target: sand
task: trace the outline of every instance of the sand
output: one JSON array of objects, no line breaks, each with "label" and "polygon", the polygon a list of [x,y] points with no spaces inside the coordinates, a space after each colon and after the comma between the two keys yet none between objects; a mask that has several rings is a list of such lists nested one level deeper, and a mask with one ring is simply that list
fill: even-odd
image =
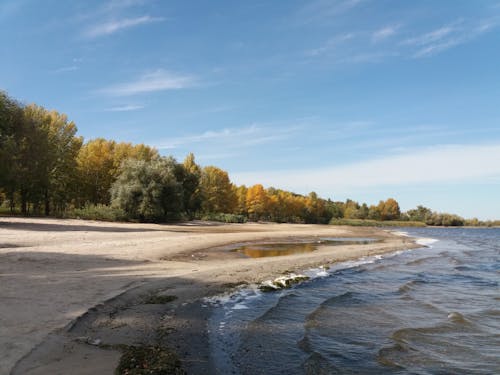
[{"label": "sand", "polygon": [[[278,276],[286,271],[296,271],[349,259],[416,247],[412,240],[379,229],[310,225],[261,223],[225,224],[198,222],[176,225],[109,223],[91,221],[27,218],[0,218],[0,374],[112,374],[118,363],[123,345],[166,345],[176,349],[188,373],[210,373],[211,365],[207,342],[206,321],[210,311],[200,303],[201,298],[218,294],[245,283],[255,283]],[[362,245],[331,246],[311,253],[258,259],[246,258],[223,249],[224,245],[260,241],[295,241],[301,239],[312,239],[326,236],[380,238],[381,242]],[[173,295],[177,297],[176,301],[160,304],[146,303],[149,296]]]}]

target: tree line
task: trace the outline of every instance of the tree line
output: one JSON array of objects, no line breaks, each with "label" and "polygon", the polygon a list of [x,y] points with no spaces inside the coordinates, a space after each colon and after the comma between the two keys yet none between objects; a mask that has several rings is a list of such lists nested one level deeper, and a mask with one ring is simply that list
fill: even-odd
[{"label": "tree line", "polygon": [[[429,225],[464,225],[468,222],[455,215],[435,213],[421,206],[402,214],[398,202],[391,198],[370,206],[351,200],[340,202],[322,198],[313,192],[303,195],[271,187],[265,189],[260,183],[249,187],[232,183],[227,172],[215,166],[201,166],[196,163],[194,155],[190,154],[181,162],[160,155],[156,149],[146,145],[121,142],[99,138],[86,141],[77,134],[77,127],[66,115],[34,104],[24,105],[11,98],[5,92],[0,92],[0,202],[3,212],[19,212],[24,215],[50,215],[158,222],[195,218],[237,222],[265,220],[279,222],[304,223],[328,223],[333,219],[405,220],[423,222]],[[475,225],[484,224],[476,220]]]}]

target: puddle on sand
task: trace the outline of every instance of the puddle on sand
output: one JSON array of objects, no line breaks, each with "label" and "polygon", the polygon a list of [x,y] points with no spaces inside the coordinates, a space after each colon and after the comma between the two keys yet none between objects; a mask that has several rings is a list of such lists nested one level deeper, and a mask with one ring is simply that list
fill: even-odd
[{"label": "puddle on sand", "polygon": [[327,238],[321,238],[315,242],[283,243],[269,243],[241,245],[238,246],[229,250],[231,252],[236,252],[251,258],[270,257],[307,253],[315,251],[324,246],[348,245],[355,244],[366,244],[375,242],[378,240],[371,238],[342,238],[331,237]]}]

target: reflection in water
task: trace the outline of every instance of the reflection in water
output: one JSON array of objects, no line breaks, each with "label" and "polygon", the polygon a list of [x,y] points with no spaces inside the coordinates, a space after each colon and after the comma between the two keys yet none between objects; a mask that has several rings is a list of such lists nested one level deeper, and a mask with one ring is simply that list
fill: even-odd
[{"label": "reflection in water", "polygon": [[313,252],[323,246],[332,246],[358,244],[367,244],[376,241],[375,239],[367,238],[338,238],[331,237],[327,238],[322,238],[314,242],[284,243],[249,244],[230,249],[231,252],[238,252],[248,257],[255,258],[281,256]]}]

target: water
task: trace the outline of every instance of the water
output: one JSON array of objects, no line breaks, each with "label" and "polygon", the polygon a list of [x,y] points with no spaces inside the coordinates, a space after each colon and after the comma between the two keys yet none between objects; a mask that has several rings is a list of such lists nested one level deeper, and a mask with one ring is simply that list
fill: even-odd
[{"label": "water", "polygon": [[348,245],[351,244],[368,244],[376,241],[375,239],[369,238],[362,238],[352,237],[338,238],[329,237],[325,238],[321,238],[314,242],[309,242],[277,243],[264,243],[260,244],[238,245],[231,247],[229,251],[240,253],[248,257],[256,258],[265,257],[283,256],[288,255],[306,253],[318,250],[322,246]]},{"label": "water", "polygon": [[221,302],[210,320],[211,349],[219,374],[364,374],[500,374],[500,229],[441,229],[416,228],[406,230],[411,236],[431,238],[438,241],[426,240],[433,247],[401,252],[339,264],[329,270],[311,270],[309,274],[317,277],[294,288],[279,292],[263,294],[256,290],[248,289]]}]

